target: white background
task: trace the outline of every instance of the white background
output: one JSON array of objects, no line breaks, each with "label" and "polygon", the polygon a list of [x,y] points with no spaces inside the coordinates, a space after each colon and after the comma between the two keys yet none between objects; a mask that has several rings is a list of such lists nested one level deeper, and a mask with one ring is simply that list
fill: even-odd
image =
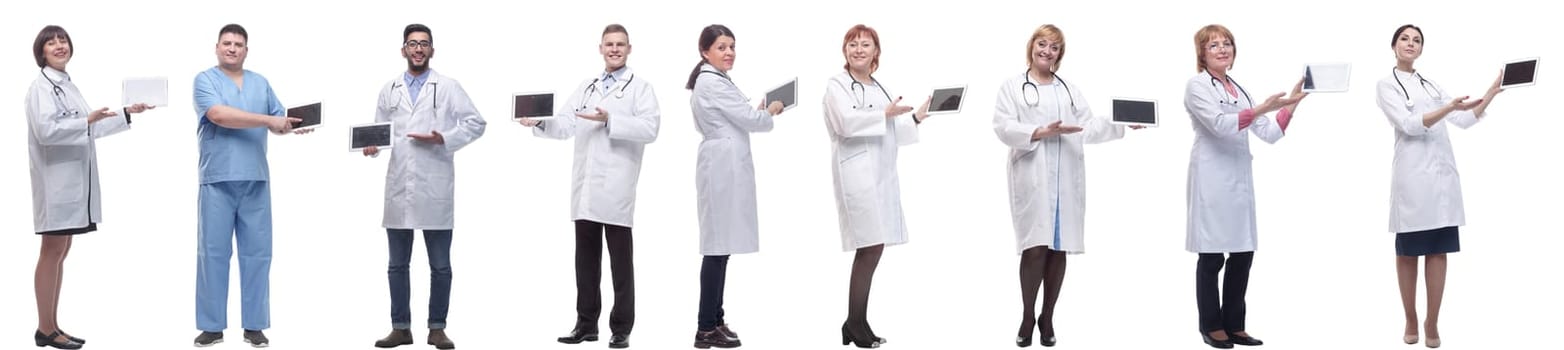
[{"label": "white background", "polygon": [[[1088,254],[1073,256],[1056,319],[1061,348],[1200,348],[1192,281],[1196,255],[1184,251],[1185,182],[1192,131],[1181,104],[1184,82],[1195,73],[1192,36],[1201,25],[1220,22],[1234,31],[1241,54],[1232,73],[1256,99],[1290,88],[1306,62],[1352,62],[1351,92],[1309,96],[1284,140],[1273,146],[1252,140],[1262,241],[1249,290],[1249,330],[1275,350],[1322,347],[1405,349],[1387,217],[1393,132],[1374,103],[1375,82],[1391,73],[1391,31],[1408,22],[1424,27],[1428,46],[1417,68],[1452,94],[1481,94],[1507,59],[1545,56],[1539,85],[1505,92],[1488,110],[1491,117],[1471,130],[1452,131],[1467,201],[1462,253],[1452,255],[1441,330],[1448,348],[1522,348],[1549,345],[1561,307],[1557,283],[1558,216],[1557,107],[1542,103],[1561,94],[1549,64],[1564,54],[1550,38],[1552,18],[1518,1],[1384,3],[1355,1],[1279,2],[1180,1],[966,2],[909,6],[902,2],[715,3],[702,1],[378,2],[372,7],[315,1],[213,2],[21,1],[5,11],[0,38],[0,110],[12,117],[0,137],[0,173],[6,186],[0,205],[0,315],[0,348],[24,348],[35,322],[31,283],[38,242],[31,225],[22,97],[38,73],[28,50],[39,27],[64,25],[77,45],[69,71],[93,105],[117,106],[121,78],[167,75],[173,105],[138,116],[133,130],[98,142],[106,216],[100,232],[79,236],[67,264],[60,323],[97,349],[181,348],[197,334],[193,322],[197,172],[196,118],[189,103],[191,78],[216,63],[213,49],[220,26],[240,22],[251,33],[248,68],[267,76],[285,104],[324,99],[325,125],[312,135],[272,137],[270,154],[275,224],[271,338],[276,349],[366,348],[389,330],[385,235],[380,225],[386,157],[371,159],[347,152],[346,125],[370,122],[377,89],[405,69],[398,51],[403,26],[418,21],[434,28],[436,70],[462,82],[490,123],[486,136],[460,152],[451,334],[464,349],[571,348],[554,342],[574,322],[573,230],[568,211],[572,143],[536,138],[506,117],[510,92],[569,88],[602,70],[596,47],[604,24],[624,23],[635,48],[629,64],[657,89],[663,113],[660,139],[646,149],[635,230],[639,309],[632,345],[644,349],[687,348],[695,331],[699,264],[693,173],[698,134],[691,123],[684,81],[698,58],[695,46],[700,28],[718,22],[735,30],[740,51],[732,77],[751,97],[796,75],[806,104],[778,117],[774,131],[754,137],[763,250],[730,261],[726,316],[750,349],[836,348],[851,254],[840,251],[829,169],[829,144],[818,103],[827,78],[841,72],[841,36],[852,24],[867,23],[882,33],[881,81],[913,102],[935,85],[969,84],[964,113],[923,123],[921,143],[903,149],[900,172],[912,242],[887,250],[875,282],[869,318],[890,349],[1010,348],[1020,319],[1015,249],[1005,186],[1005,149],[991,131],[991,107],[1002,81],[1025,70],[1023,45],[1035,27],[1049,22],[1061,26],[1069,44],[1060,73],[1104,115],[1111,96],[1158,98],[1164,127],[1131,132],[1121,141],[1089,147]],[[420,242],[413,263],[415,334],[422,349],[428,268]],[[240,347],[237,271],[233,274],[228,348]],[[612,293],[605,270],[603,337]]]}]

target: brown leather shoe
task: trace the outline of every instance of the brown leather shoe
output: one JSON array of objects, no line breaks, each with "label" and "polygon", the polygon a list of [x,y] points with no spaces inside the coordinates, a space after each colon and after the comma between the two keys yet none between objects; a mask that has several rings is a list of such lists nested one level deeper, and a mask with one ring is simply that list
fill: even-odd
[{"label": "brown leather shoe", "polygon": [[380,348],[392,348],[404,345],[409,345],[413,344],[413,335],[409,329],[394,329],[391,333],[384,338],[380,339],[375,342],[375,347]]},{"label": "brown leather shoe", "polygon": [[427,344],[435,346],[437,349],[444,350],[455,349],[454,343],[445,333],[443,329],[431,329],[428,337]]}]

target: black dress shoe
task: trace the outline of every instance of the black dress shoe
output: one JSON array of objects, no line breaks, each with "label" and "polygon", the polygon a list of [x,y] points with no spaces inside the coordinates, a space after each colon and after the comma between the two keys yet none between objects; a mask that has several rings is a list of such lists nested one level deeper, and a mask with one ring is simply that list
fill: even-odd
[{"label": "black dress shoe", "polygon": [[427,338],[427,345],[431,345],[436,347],[436,349],[444,350],[455,349],[454,341],[451,340],[443,329],[430,329]]},{"label": "black dress shoe", "polygon": [[1263,345],[1262,341],[1256,338],[1248,336],[1242,336],[1234,334],[1230,336],[1230,341],[1232,344],[1248,346],[1256,346]]},{"label": "black dress shoe", "polygon": [[1233,344],[1228,340],[1217,340],[1211,337],[1209,333],[1202,332],[1203,341],[1214,348],[1225,349],[1229,349],[1233,348]]},{"label": "black dress shoe", "polygon": [[629,347],[628,338],[628,334],[615,334],[611,336],[608,348],[621,349]]},{"label": "black dress shoe", "polygon": [[739,338],[727,336],[729,335],[719,329],[714,329],[709,331],[698,331],[695,337],[694,348],[705,349],[713,347],[722,348],[733,348],[741,346]]},{"label": "black dress shoe", "polygon": [[557,342],[568,344],[577,344],[584,341],[589,342],[593,342],[599,340],[597,331],[589,331],[578,328],[572,330],[568,335],[557,338]]},{"label": "black dress shoe", "polygon": [[[79,349],[83,346],[81,344],[64,336],[57,330],[49,335],[45,335],[40,331],[35,331],[35,340],[36,346],[41,347],[49,346],[59,349]],[[56,340],[57,338],[66,338],[62,343]]]},{"label": "black dress shoe", "polygon": [[1030,346],[1032,342],[1031,334],[1023,337],[1016,337],[1016,346],[1023,348]]},{"label": "black dress shoe", "polygon": [[1052,347],[1056,345],[1056,338],[1051,336],[1046,336],[1039,339],[1039,345],[1046,347]]}]

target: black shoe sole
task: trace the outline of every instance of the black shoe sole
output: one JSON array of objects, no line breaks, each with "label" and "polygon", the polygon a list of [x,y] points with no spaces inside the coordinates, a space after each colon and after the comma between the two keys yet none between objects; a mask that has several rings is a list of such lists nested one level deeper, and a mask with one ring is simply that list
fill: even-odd
[{"label": "black shoe sole", "polygon": [[596,335],[589,335],[579,339],[565,338],[557,338],[558,342],[566,344],[578,344],[584,342],[594,342],[599,340],[599,337]]}]

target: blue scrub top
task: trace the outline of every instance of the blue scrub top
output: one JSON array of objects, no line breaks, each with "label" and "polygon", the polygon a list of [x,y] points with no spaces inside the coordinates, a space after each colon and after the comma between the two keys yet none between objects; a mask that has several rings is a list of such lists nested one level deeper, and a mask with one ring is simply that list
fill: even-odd
[{"label": "blue scrub top", "polygon": [[223,105],[253,113],[276,116],[286,115],[286,109],[277,98],[266,79],[260,75],[248,70],[244,70],[243,87],[236,86],[219,68],[215,66],[195,76],[193,86],[195,111],[198,118],[200,184],[206,184],[229,181],[268,181],[269,169],[266,156],[268,129],[264,127],[233,129],[217,125],[206,118],[206,112],[214,106]]}]

